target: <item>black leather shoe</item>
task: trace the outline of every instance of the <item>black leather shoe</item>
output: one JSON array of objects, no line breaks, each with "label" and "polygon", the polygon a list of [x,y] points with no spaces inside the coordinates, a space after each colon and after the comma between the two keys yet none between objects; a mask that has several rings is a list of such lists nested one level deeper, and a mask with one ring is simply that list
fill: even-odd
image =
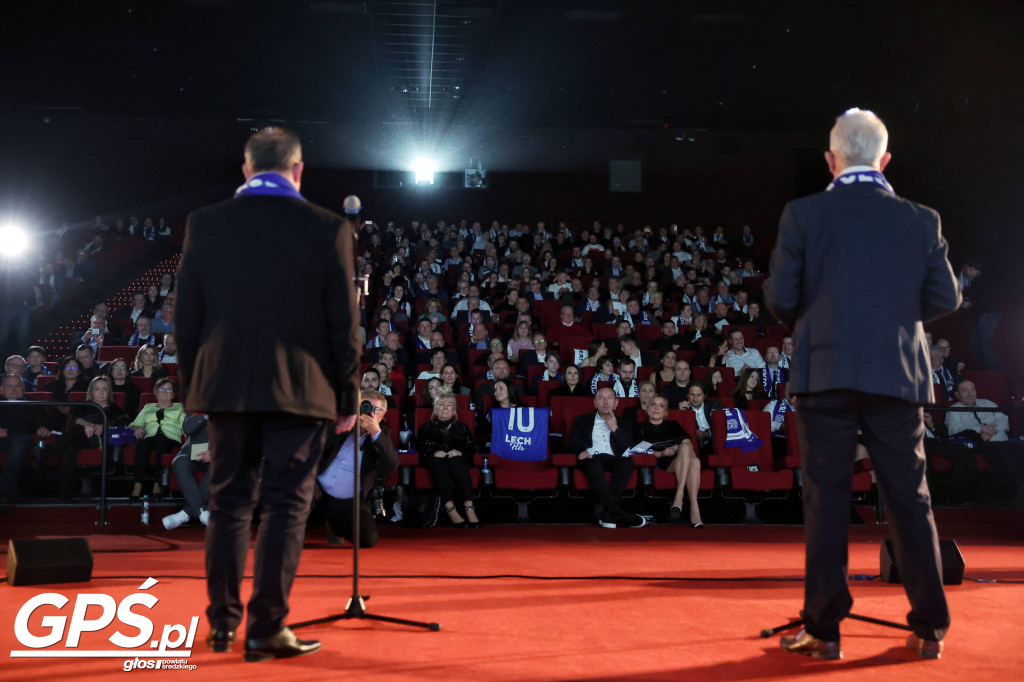
[{"label": "black leather shoe", "polygon": [[784,650],[822,660],[838,660],[842,658],[842,654],[839,642],[830,642],[817,639],[802,629],[794,636],[783,636],[780,640],[780,645]]},{"label": "black leather shoe", "polygon": [[295,657],[313,653],[321,649],[321,642],[314,640],[299,640],[288,627],[284,627],[281,631],[271,637],[260,639],[246,638],[245,647],[244,661],[249,662],[254,662],[270,660],[274,658],[284,658]]},{"label": "black leather shoe", "polygon": [[218,653],[230,652],[235,640],[235,632],[224,629],[213,629],[207,634],[206,642],[211,651]]}]

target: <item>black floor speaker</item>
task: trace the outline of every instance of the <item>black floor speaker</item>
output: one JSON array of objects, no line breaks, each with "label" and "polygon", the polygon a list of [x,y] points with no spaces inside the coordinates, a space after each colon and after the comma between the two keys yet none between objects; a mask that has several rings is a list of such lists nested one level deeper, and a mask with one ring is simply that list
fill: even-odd
[{"label": "black floor speaker", "polygon": [[91,573],[93,566],[93,558],[86,538],[77,538],[10,540],[7,553],[7,583],[16,586],[56,583],[87,582],[91,579]]},{"label": "black floor speaker", "polygon": [[[962,583],[965,565],[963,558],[955,541],[951,539],[939,539],[943,578],[943,585],[958,585]],[[896,562],[893,544],[891,539],[887,538],[881,541],[880,560],[881,576],[883,581],[891,583],[901,583],[902,581]]]}]

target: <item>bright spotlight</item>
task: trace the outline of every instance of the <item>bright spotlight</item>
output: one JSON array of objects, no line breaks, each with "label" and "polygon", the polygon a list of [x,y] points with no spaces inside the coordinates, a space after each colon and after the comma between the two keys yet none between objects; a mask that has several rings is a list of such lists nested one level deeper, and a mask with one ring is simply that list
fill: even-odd
[{"label": "bright spotlight", "polygon": [[413,170],[415,177],[414,182],[418,185],[434,184],[434,175],[436,167],[433,161],[426,159],[419,159],[413,163]]},{"label": "bright spotlight", "polygon": [[24,253],[28,245],[28,236],[24,231],[15,225],[9,224],[0,227],[0,256],[11,258],[19,257]]}]

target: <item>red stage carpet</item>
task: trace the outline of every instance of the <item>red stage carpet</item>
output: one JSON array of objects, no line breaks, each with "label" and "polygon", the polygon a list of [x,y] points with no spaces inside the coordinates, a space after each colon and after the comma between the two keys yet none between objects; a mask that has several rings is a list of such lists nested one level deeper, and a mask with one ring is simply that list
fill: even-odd
[{"label": "red stage carpet", "polygon": [[[361,587],[370,613],[442,623],[440,633],[364,620],[313,626],[299,633],[324,641],[321,653],[290,661],[244,664],[240,654],[210,654],[202,642],[208,627],[201,617],[188,663],[196,670],[134,670],[132,674],[162,679],[253,680],[305,679],[486,680],[734,680],[820,678],[860,680],[1013,680],[1024,676],[1024,565],[1020,513],[939,518],[941,535],[956,538],[966,563],[966,577],[1019,581],[1015,583],[965,583],[947,588],[954,619],[942,661],[921,661],[903,647],[906,633],[848,619],[843,626],[845,661],[827,664],[780,651],[776,637],[761,639],[758,632],[796,617],[802,597],[802,528],[789,526],[709,526],[705,531],[666,525],[634,530],[605,530],[592,526],[493,526],[478,530],[384,528],[380,546],[361,552]],[[78,593],[107,594],[117,602],[137,591],[148,576],[160,582],[146,590],[160,601],[151,611],[157,640],[165,624],[188,624],[206,608],[201,528],[135,535],[133,526],[114,524],[105,534],[89,524],[21,523],[14,529],[10,517],[0,520],[3,539],[87,534],[95,556],[93,580],[86,584],[0,588],[4,680],[111,679],[120,677],[131,652],[111,658],[9,658],[10,651],[28,649],[14,637],[15,618],[25,601],[44,592],[59,592],[73,600],[60,611],[42,606],[28,622],[29,633],[40,637],[50,631],[40,623],[44,615],[70,616]],[[310,533],[293,593],[291,623],[343,611],[351,589],[351,548],[327,546],[322,533]],[[901,587],[875,581],[851,581],[856,613],[903,622],[908,607]],[[850,573],[877,576],[883,527],[869,526],[851,530]],[[107,638],[118,628],[130,637],[139,631],[115,620],[107,629],[82,633],[79,650],[115,649]],[[92,606],[86,616],[97,619],[102,607]],[[64,649],[66,638],[45,650]]]}]

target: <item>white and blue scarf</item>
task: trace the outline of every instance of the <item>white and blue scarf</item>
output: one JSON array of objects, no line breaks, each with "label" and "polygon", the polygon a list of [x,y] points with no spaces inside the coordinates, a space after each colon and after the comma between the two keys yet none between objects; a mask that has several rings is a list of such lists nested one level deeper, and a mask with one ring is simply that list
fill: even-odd
[{"label": "white and blue scarf", "polygon": [[739,448],[745,452],[755,451],[761,447],[762,443],[758,437],[752,432],[744,417],[742,409],[732,408],[725,408],[725,412],[727,433],[724,445],[730,447]]}]

